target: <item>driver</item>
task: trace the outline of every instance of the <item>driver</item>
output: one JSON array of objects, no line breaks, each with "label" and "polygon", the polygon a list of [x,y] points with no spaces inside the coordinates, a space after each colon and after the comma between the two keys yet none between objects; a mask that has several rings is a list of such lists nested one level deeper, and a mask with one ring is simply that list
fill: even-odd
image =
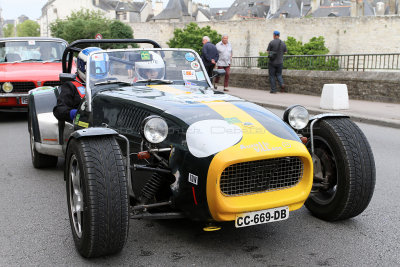
[{"label": "driver", "polygon": [[[77,110],[81,102],[85,95],[86,69],[88,55],[92,52],[97,51],[104,51],[97,47],[90,47],[82,50],[79,54],[77,60],[77,79],[71,82],[69,81],[61,85],[61,92],[57,99],[57,105],[53,108],[53,113],[56,118],[61,121],[67,121],[72,122],[77,112]],[[93,55],[90,68],[91,72],[91,76],[95,79],[101,79],[107,77],[108,68],[109,64],[107,55],[101,53]]]},{"label": "driver", "polygon": [[160,79],[164,79],[165,75],[165,65],[163,60],[160,55],[157,54],[151,51],[150,50],[149,55],[150,55],[149,60],[144,60],[136,62],[135,63],[135,72],[138,80],[142,80],[153,79],[151,80]]}]

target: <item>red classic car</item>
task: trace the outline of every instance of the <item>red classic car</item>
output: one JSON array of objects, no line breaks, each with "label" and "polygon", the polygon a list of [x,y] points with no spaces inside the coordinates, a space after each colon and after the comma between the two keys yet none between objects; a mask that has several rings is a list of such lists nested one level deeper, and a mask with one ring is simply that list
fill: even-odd
[{"label": "red classic car", "polygon": [[28,91],[37,87],[44,86],[55,86],[60,85],[59,75],[62,71],[61,61],[62,55],[67,45],[67,41],[56,38],[28,37],[15,37],[13,38],[0,38],[0,110],[9,109],[7,110],[23,109],[27,108]]}]

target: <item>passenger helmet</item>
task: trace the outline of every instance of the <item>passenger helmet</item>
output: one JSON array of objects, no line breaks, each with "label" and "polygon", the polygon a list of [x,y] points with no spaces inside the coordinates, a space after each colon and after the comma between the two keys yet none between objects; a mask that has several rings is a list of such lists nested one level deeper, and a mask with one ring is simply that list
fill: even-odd
[{"label": "passenger helmet", "polygon": [[155,79],[164,79],[165,75],[165,65],[163,60],[160,55],[154,52],[150,51],[147,58],[143,59],[139,61],[135,62],[135,70],[137,77],[140,80]]},{"label": "passenger helmet", "polygon": [[[98,79],[106,78],[108,73],[109,65],[108,55],[104,53],[100,53],[93,55],[91,60],[90,73],[91,78]],[[77,70],[79,78],[83,81],[86,81],[86,74],[88,57],[91,52],[100,51],[104,51],[100,48],[96,47],[89,47],[82,50],[79,54],[77,60]]]}]

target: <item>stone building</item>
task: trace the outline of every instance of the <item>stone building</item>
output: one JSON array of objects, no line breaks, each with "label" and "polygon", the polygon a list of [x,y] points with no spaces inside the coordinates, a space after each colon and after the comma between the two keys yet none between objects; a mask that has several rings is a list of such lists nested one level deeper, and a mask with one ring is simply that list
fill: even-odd
[{"label": "stone building", "polygon": [[139,1],[129,0],[68,0],[70,1],[62,0],[49,0],[42,8],[42,13],[40,19],[39,17],[40,31],[42,36],[50,36],[50,24],[54,22],[58,19],[66,19],[72,12],[76,12],[85,9],[102,12],[108,19],[118,19],[125,23],[145,22],[149,20],[153,15],[152,0],[146,0]]}]

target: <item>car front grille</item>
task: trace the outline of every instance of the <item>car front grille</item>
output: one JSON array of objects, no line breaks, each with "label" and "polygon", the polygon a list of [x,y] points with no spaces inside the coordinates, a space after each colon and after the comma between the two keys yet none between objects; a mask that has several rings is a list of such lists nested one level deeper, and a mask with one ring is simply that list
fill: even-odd
[{"label": "car front grille", "polygon": [[263,192],[283,189],[292,187],[299,182],[303,175],[303,162],[297,157],[281,157],[283,158],[278,158],[254,161],[240,163],[234,164],[226,168],[221,175],[220,184],[220,188],[222,193],[227,196],[236,196],[250,194],[254,194]]},{"label": "car front grille", "polygon": [[57,86],[59,86],[63,83],[60,81],[47,81],[43,83],[43,86],[50,86],[54,87]]},{"label": "car front grille", "polygon": [[142,121],[147,117],[151,115],[150,113],[140,108],[134,107],[123,107],[118,117],[117,123],[117,127],[120,131],[124,132],[128,132],[135,131],[132,133],[136,134],[139,134]]},{"label": "car front grille", "polygon": [[[13,91],[10,93],[26,93],[30,90],[36,88],[36,86],[34,82],[11,82],[11,83],[13,86]],[[0,85],[1,89],[0,92],[3,93],[4,93],[3,89],[2,88],[3,82],[1,82]]]}]

